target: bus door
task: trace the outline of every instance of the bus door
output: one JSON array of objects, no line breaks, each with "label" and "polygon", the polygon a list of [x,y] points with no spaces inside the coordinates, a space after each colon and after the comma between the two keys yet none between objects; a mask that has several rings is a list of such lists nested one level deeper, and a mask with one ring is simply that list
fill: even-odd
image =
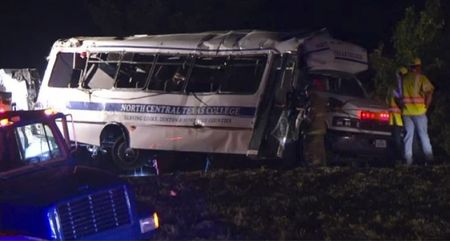
[{"label": "bus door", "polygon": [[191,100],[197,108],[194,126],[198,139],[202,141],[204,147],[207,142],[207,152],[212,152],[242,154],[247,154],[252,135],[259,103],[265,86],[266,67],[268,62],[268,54],[262,54],[258,55],[254,54],[245,55],[242,54],[238,55],[214,56],[196,56],[186,87],[186,92]]},{"label": "bus door", "polygon": [[266,116],[259,121],[266,124],[260,124],[265,127],[264,129],[264,136],[261,142],[262,150],[259,155],[263,157],[283,157],[283,154],[285,145],[298,139],[298,128],[295,127],[295,122],[297,117],[296,102],[296,89],[299,88],[299,75],[298,77],[299,68],[296,54],[285,54],[278,59],[272,67],[272,83],[270,87],[272,94],[268,101],[270,110]]}]

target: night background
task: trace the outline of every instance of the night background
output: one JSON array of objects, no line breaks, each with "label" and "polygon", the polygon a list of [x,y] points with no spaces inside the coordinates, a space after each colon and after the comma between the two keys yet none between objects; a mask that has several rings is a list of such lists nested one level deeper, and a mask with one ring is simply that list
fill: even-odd
[{"label": "night background", "polygon": [[395,1],[385,0],[372,1],[368,0],[282,0],[278,1],[266,0],[246,0],[238,1],[216,0],[209,1],[201,0],[179,1],[175,0],[131,1],[71,1],[44,0],[40,1],[22,1],[4,0],[0,12],[0,25],[2,30],[0,66],[7,68],[36,67],[42,70],[46,63],[45,59],[54,41],[60,38],[67,38],[75,36],[123,36],[137,34],[155,34],[240,29],[261,29],[287,31],[314,30],[327,27],[334,36],[343,40],[348,40],[372,50],[381,43],[390,44],[394,26],[404,15],[405,7],[414,6],[419,10],[423,8],[425,0],[399,0]]},{"label": "night background", "polygon": [[411,53],[402,51],[411,45],[424,63],[424,70],[436,88],[429,116],[429,131],[436,157],[436,164],[431,167],[361,168],[343,167],[299,168],[287,171],[262,167],[242,170],[219,170],[206,174],[200,171],[178,172],[157,177],[127,178],[135,187],[139,199],[160,209],[162,226],[155,239],[259,240],[264,239],[276,240],[371,239],[431,239],[450,240],[450,170],[449,166],[450,142],[450,96],[450,0],[441,0],[440,6],[428,12],[430,27],[421,24],[420,44],[402,44],[416,41],[403,41],[411,30],[395,28],[406,19],[406,9],[412,6],[416,22],[426,8],[426,2],[440,2],[435,0],[208,0],[104,0],[46,0],[32,1],[2,0],[0,6],[0,68],[37,68],[42,76],[46,66],[46,57],[56,39],[78,36],[125,36],[137,34],[157,34],[195,32],[214,30],[255,29],[281,31],[294,31],[315,30],[326,27],[333,37],[366,47],[370,56],[370,69],[363,80],[374,98],[382,99],[390,80],[394,78],[393,69],[406,64]]}]

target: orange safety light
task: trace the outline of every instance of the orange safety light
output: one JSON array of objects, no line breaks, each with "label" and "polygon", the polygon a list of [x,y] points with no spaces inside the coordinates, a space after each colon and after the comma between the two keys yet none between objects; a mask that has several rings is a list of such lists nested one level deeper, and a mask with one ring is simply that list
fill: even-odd
[{"label": "orange safety light", "polygon": [[160,224],[159,223],[159,218],[156,212],[154,212],[153,215],[153,219],[155,227],[155,228],[159,228]]},{"label": "orange safety light", "polygon": [[1,119],[0,122],[0,127],[8,126],[8,125],[12,124],[11,120],[10,122],[9,119],[5,118],[6,119]]},{"label": "orange safety light", "polygon": [[48,116],[56,114],[56,110],[55,112],[54,110],[50,108],[51,109],[47,109],[43,112]]}]

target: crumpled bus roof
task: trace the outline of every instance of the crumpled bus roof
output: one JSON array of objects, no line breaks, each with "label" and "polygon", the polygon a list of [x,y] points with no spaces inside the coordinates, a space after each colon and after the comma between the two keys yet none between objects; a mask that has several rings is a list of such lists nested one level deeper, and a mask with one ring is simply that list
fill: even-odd
[{"label": "crumpled bus roof", "polygon": [[307,38],[312,36],[316,33],[323,33],[327,30],[321,30],[313,32],[276,32],[256,30],[238,30],[234,31],[216,31],[197,33],[188,33],[155,35],[136,35],[122,38],[114,37],[77,37],[69,39],[64,39],[58,40],[53,47],[101,47],[154,48],[207,51],[234,51],[257,50],[272,50],[280,52],[295,52],[300,44]]},{"label": "crumpled bus roof", "polygon": [[306,66],[312,70],[335,70],[355,74],[368,69],[368,58],[366,49],[355,44],[333,38],[325,28],[317,31],[301,32],[277,32],[258,30],[209,31],[211,32],[155,35],[137,35],[126,37],[80,37],[58,40],[54,45],[54,55],[59,51],[79,52],[88,51],[112,51],[166,53],[212,55],[244,54],[257,54],[270,52],[281,53],[296,53],[301,51],[306,61]]}]

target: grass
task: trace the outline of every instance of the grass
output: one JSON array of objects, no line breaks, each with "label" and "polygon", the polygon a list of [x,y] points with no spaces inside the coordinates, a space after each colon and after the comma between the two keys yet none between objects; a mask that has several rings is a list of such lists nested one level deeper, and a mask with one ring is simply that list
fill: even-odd
[{"label": "grass", "polygon": [[345,167],[301,168],[286,171],[262,168],[246,170],[217,170],[205,173],[197,171],[167,174],[158,176],[127,178],[134,187],[139,200],[155,206],[159,212],[162,225],[154,240],[262,240],[278,240],[371,239],[398,239],[407,240],[450,239],[450,166],[441,165],[432,167],[358,168]]}]

